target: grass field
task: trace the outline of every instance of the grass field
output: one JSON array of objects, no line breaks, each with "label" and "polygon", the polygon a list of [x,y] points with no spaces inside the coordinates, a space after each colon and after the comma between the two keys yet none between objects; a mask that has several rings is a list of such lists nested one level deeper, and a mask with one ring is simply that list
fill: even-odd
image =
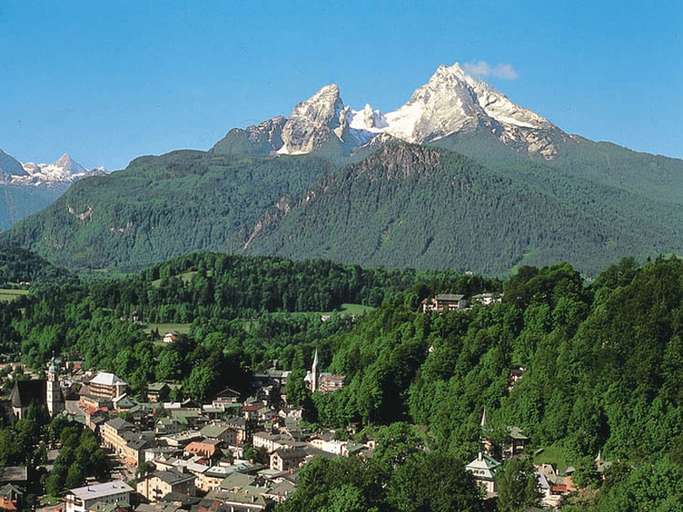
[{"label": "grass field", "polygon": [[542,452],[534,456],[533,460],[534,464],[541,464],[545,463],[552,464],[558,469],[562,471],[572,464],[573,466],[573,461],[568,457],[564,448],[556,445],[552,445],[543,449]]},{"label": "grass field", "polygon": [[18,289],[4,289],[0,288],[0,302],[10,302],[17,299],[19,297],[24,296],[28,294],[28,290]]},{"label": "grass field", "polygon": [[[188,282],[199,272],[195,271],[189,271],[182,273],[178,274],[174,277],[180,277],[184,283]],[[159,287],[161,283],[162,279],[158,279],[151,282],[152,286]],[[211,275],[211,271],[207,271],[207,275],[209,276]]]},{"label": "grass field", "polygon": [[191,324],[187,323],[160,323],[158,324],[148,324],[144,331],[148,332],[148,333],[158,329],[161,336],[170,331],[174,331],[183,334],[188,334]]},{"label": "grass field", "polygon": [[320,317],[324,315],[338,315],[342,316],[359,315],[374,310],[374,307],[357,304],[342,304],[337,310],[322,312],[317,311],[295,312],[285,312],[273,313],[276,315],[292,315],[316,317]]}]

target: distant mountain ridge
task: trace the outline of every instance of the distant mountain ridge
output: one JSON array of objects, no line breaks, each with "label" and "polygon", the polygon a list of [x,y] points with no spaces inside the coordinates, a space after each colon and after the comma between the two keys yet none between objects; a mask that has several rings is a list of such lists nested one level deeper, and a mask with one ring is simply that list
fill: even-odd
[{"label": "distant mountain ridge", "polygon": [[66,191],[70,184],[83,178],[106,173],[103,168],[88,170],[65,153],[56,162],[49,164],[21,163],[15,158],[0,149],[0,229],[6,229],[19,220],[48,206],[62,194]]},{"label": "distant mountain ridge", "polygon": [[644,258],[662,253],[683,253],[683,160],[640,153],[608,143],[599,143],[565,132],[540,115],[519,106],[483,82],[466,75],[459,65],[443,66],[395,112],[383,113],[369,106],[357,111],[344,104],[338,86],[330,84],[296,106],[289,117],[277,116],[250,127],[232,129],[207,152],[187,150],[137,158],[124,171],[78,181],[48,209],[18,223],[1,240],[34,250],[54,263],[70,268],[115,267],[134,270],[175,256],[201,250],[290,257],[295,259],[322,258],[373,266],[441,268],[500,274],[525,264],[542,265],[566,259],[584,272],[595,273],[623,255]]}]

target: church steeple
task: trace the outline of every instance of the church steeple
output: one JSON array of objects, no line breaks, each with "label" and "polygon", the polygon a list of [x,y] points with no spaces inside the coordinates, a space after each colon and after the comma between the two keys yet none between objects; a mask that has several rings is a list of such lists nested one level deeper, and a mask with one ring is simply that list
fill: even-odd
[{"label": "church steeple", "polygon": [[311,391],[314,392],[318,390],[319,382],[318,358],[318,350],[316,349],[311,369]]},{"label": "church steeple", "polygon": [[47,374],[46,393],[46,399],[48,411],[51,417],[60,414],[64,409],[64,403],[59,380],[59,363],[54,356],[51,359]]}]

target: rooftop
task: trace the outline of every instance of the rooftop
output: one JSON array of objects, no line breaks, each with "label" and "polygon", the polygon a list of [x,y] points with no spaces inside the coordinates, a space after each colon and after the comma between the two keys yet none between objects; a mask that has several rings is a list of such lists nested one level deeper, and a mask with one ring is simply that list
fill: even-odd
[{"label": "rooftop", "polygon": [[90,382],[91,384],[95,384],[111,386],[118,385],[126,385],[126,382],[121,379],[112,373],[104,372],[99,372]]},{"label": "rooftop", "polygon": [[71,489],[69,493],[83,500],[90,500],[96,498],[104,497],[121,493],[129,492],[133,492],[132,488],[124,482],[120,480],[116,480],[110,482],[94,484],[78,488]]}]

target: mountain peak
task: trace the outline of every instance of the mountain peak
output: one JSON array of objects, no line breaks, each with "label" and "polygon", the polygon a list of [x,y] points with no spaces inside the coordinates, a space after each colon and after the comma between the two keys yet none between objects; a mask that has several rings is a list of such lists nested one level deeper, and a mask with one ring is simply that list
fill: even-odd
[{"label": "mountain peak", "polygon": [[0,149],[0,175],[3,175],[3,179],[8,176],[20,176],[26,174],[20,162],[10,155]]},{"label": "mountain peak", "polygon": [[87,170],[80,164],[74,160],[68,153],[64,153],[59,159],[52,164],[53,170],[61,170],[65,174],[71,175],[74,174],[87,172]]},{"label": "mountain peak", "polygon": [[[429,143],[454,134],[469,133],[481,128],[491,133],[503,143],[523,152],[538,154],[549,160],[557,155],[554,139],[567,136],[541,116],[514,103],[485,82],[468,75],[458,62],[451,65],[440,65],[425,84],[415,90],[406,103],[396,110],[385,114],[367,104],[360,110],[353,110],[343,103],[339,86],[334,83],[325,85],[307,99],[298,103],[282,124],[278,123],[275,130],[268,129],[269,136],[264,138],[262,125],[250,127],[246,130],[262,152],[293,155],[310,153],[330,141],[342,144],[342,151],[347,152],[365,144],[381,134],[411,143]],[[282,126],[281,138],[278,130]]]},{"label": "mountain peak", "polygon": [[302,154],[309,153],[327,141],[336,130],[342,126],[344,106],[338,85],[334,84],[327,84],[308,99],[301,102],[295,106],[289,119],[284,126],[282,133],[283,146],[277,152],[283,154]]}]

